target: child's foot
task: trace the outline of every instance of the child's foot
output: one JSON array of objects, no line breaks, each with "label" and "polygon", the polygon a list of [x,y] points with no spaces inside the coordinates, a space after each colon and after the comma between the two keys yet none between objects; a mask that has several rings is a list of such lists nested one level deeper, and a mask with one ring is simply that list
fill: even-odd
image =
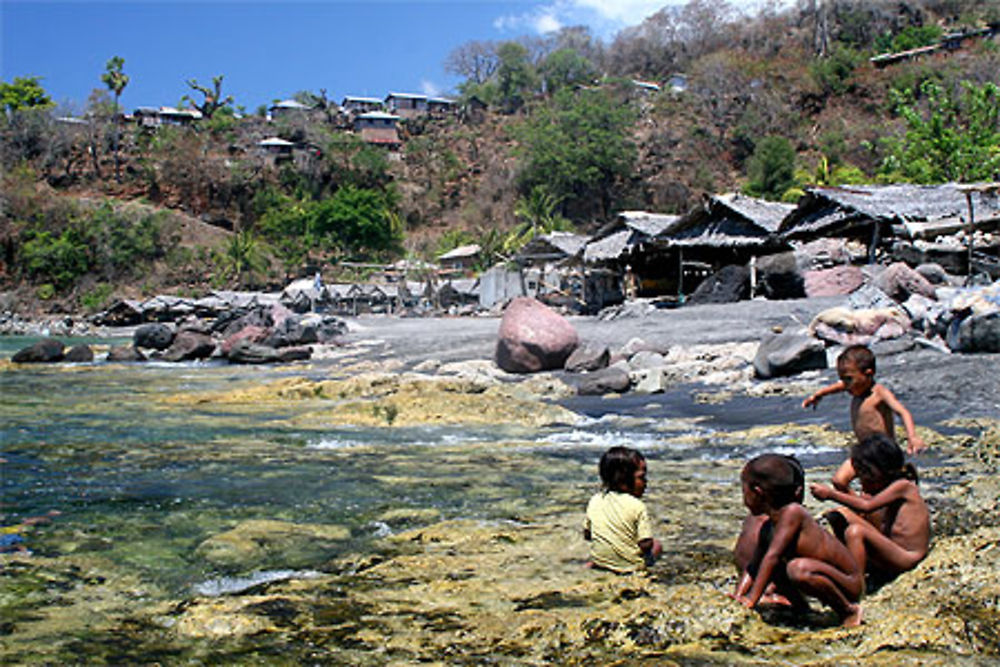
[{"label": "child's foot", "polygon": [[785,596],[778,593],[765,593],[761,598],[758,604],[761,605],[771,605],[789,607],[794,607],[793,603]]},{"label": "child's foot", "polygon": [[842,617],[842,627],[857,627],[861,625],[863,620],[863,611],[860,604],[852,604],[847,607],[847,611],[846,615]]}]

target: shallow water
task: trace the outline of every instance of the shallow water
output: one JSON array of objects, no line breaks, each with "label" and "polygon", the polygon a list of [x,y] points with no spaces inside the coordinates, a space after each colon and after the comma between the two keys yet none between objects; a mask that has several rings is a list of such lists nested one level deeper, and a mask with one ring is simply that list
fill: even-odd
[{"label": "shallow water", "polygon": [[[653,397],[627,397],[613,401],[574,398],[564,404],[588,417],[584,424],[537,429],[506,427],[327,427],[300,416],[315,411],[320,399],[254,405],[170,402],[170,396],[217,391],[294,376],[325,378],[343,373],[335,362],[279,367],[243,367],[209,363],[173,364],[94,364],[20,365],[0,369],[0,456],[2,460],[2,527],[24,539],[20,545],[40,557],[99,556],[104,577],[140,582],[131,604],[138,611],[158,601],[239,592],[265,582],[308,578],[326,570],[339,556],[375,554],[384,536],[451,518],[517,523],[547,507],[581,507],[596,487],[596,460],[608,446],[625,443],[643,450],[650,462],[650,501],[655,507],[664,488],[710,481],[715,488],[737,488],[734,463],[766,450],[797,454],[809,469],[834,465],[844,453],[841,447],[780,431],[734,442],[724,432],[755,419],[761,424],[785,422],[790,411],[802,418],[796,399],[738,400],[722,406],[693,405],[690,389]],[[244,567],[214,564],[199,555],[198,545],[251,519],[345,527],[347,539],[320,541],[297,552],[277,551]],[[27,583],[8,577],[0,606],[21,614]],[[25,637],[18,656],[44,655],[50,637],[42,632],[35,645]],[[58,510],[50,524],[17,531],[21,520]],[[0,358],[7,358],[31,339],[0,339]],[[741,511],[737,501],[731,510],[736,532]]]}]

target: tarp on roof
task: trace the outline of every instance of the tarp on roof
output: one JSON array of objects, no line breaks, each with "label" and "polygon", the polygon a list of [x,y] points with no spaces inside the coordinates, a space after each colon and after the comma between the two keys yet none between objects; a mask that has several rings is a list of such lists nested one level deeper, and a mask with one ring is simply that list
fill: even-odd
[{"label": "tarp on roof", "polygon": [[[968,222],[969,209],[964,186],[954,183],[938,185],[923,185],[901,184],[881,186],[857,186],[833,188],[809,188],[796,209],[782,223],[778,233],[787,238],[810,238],[833,235],[850,235],[869,230],[875,222],[898,223],[906,236],[919,236],[928,229],[956,231]],[[986,185],[981,192],[973,187],[971,193],[974,215],[977,226],[995,225],[1000,219],[1000,197]]]},{"label": "tarp on roof", "polygon": [[364,142],[373,144],[392,145],[398,145],[402,143],[395,127],[376,128],[368,127],[361,129],[361,137]]}]

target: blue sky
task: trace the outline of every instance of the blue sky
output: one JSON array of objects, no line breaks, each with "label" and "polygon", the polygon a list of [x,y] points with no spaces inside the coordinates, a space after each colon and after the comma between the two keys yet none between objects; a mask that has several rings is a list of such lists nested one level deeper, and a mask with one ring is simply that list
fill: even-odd
[{"label": "blue sky", "polygon": [[365,1],[325,0],[295,1],[271,0],[172,1],[138,0],[96,1],[0,0],[0,71],[5,82],[17,76],[40,76],[45,89],[56,102],[80,112],[93,88],[104,88],[100,78],[110,57],[123,56],[130,81],[121,98],[123,107],[174,105],[190,90],[185,82],[192,78],[207,86],[215,75],[224,74],[223,91],[252,113],[259,105],[293,96],[297,91],[326,89],[330,97],[338,101],[348,94],[383,97],[390,91],[447,95],[459,81],[443,70],[444,59],[453,48],[472,40],[502,40],[579,24],[589,25],[595,35],[609,38],[622,27],[635,24],[672,0],[510,0],[369,0]]}]

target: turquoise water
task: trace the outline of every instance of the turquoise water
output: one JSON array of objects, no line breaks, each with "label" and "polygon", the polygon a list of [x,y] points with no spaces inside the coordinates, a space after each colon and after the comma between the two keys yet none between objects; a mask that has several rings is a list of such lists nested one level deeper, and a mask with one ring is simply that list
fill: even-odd
[{"label": "turquoise water", "polygon": [[[547,495],[567,486],[588,489],[595,485],[595,461],[607,446],[626,442],[643,450],[651,460],[743,456],[748,452],[712,446],[712,428],[644,414],[657,406],[635,405],[632,414],[596,414],[587,425],[528,431],[499,426],[474,428],[438,427],[400,428],[302,427],[294,417],[316,407],[316,401],[294,401],[276,408],[166,402],[170,396],[228,389],[298,375],[326,378],[339,372],[335,366],[245,367],[214,363],[168,364],[93,364],[19,365],[0,371],[0,455],[3,459],[2,492],[3,525],[10,528],[26,518],[54,511],[61,513],[43,530],[25,532],[23,546],[43,556],[94,549],[169,595],[180,595],[216,577],[245,574],[210,565],[193,555],[199,543],[250,518],[345,526],[351,535],[336,547],[296,558],[296,568],[319,567],[342,552],[365,552],[379,536],[433,520],[464,517],[513,520],[536,509]],[[0,338],[0,358],[8,358],[32,339]],[[255,563],[255,568],[288,568],[289,562]],[[678,435],[701,434],[696,445]],[[83,342],[106,344],[122,341],[92,340]]]}]

